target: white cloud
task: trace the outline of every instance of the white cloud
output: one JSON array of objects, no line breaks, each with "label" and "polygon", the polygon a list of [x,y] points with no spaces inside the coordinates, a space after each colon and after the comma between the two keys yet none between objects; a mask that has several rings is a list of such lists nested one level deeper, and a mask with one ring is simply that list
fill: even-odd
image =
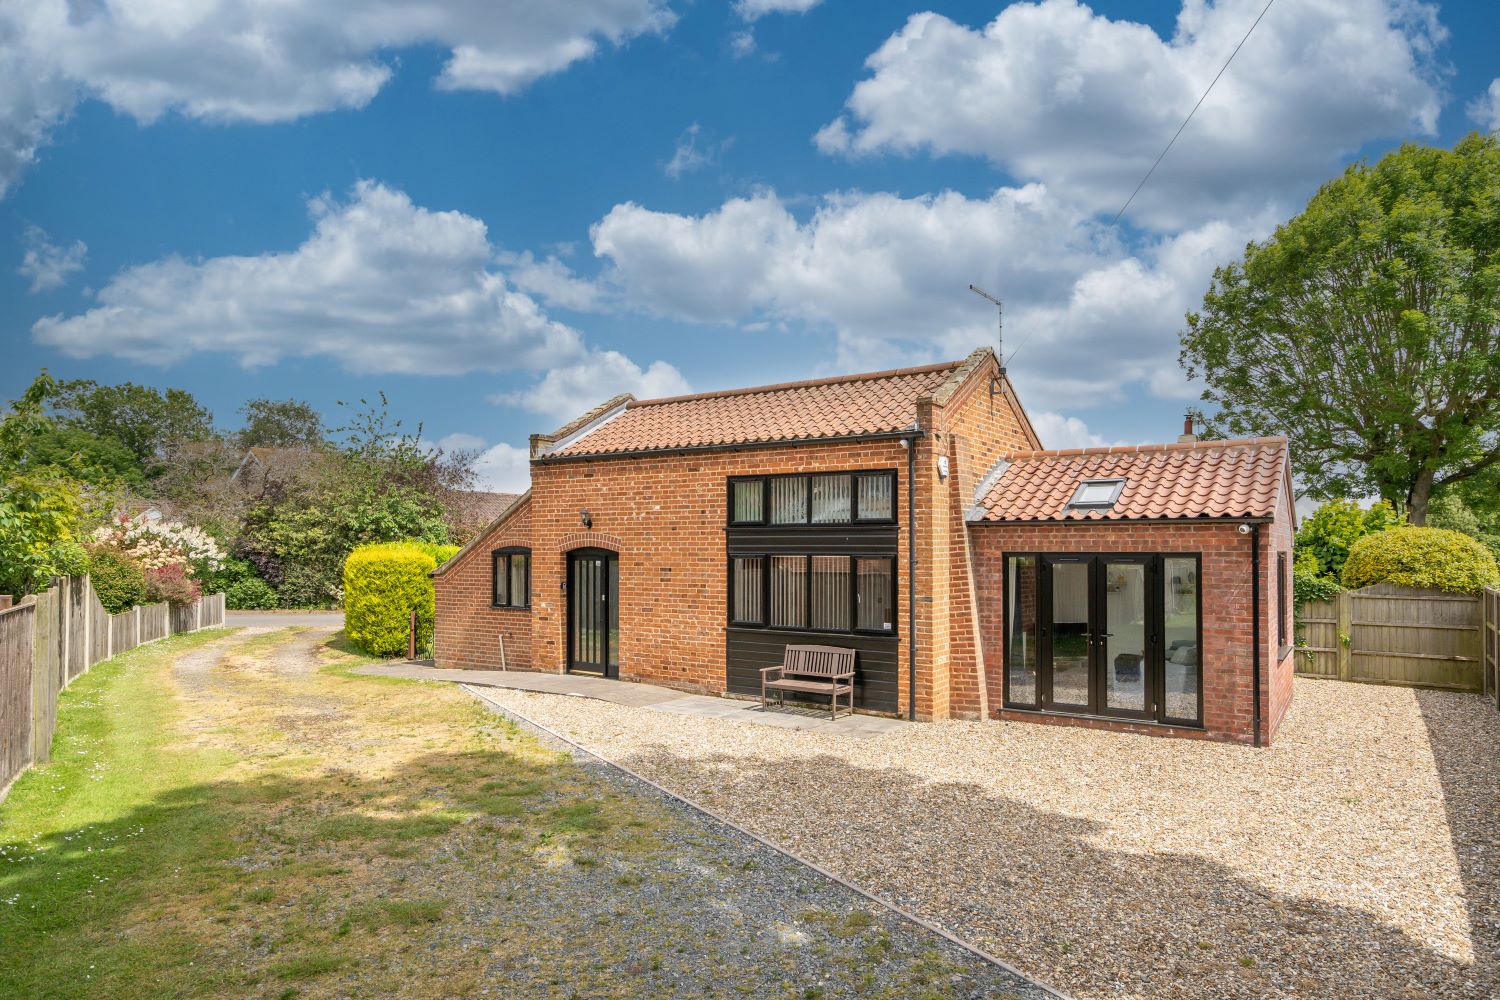
[{"label": "white cloud", "polygon": [[50,131],[82,97],[95,97],[144,123],[171,111],[211,121],[279,122],[333,109],[364,107],[393,74],[390,49],[431,44],[448,51],[448,60],[435,84],[441,88],[515,93],[541,77],[593,56],[602,43],[621,44],[634,37],[666,30],[676,19],[664,0],[461,0],[323,0],[301,3],[244,0],[28,0],[0,5],[0,193],[34,157]]},{"label": "white cloud", "polygon": [[623,303],[651,313],[696,322],[757,327],[765,323],[836,332],[838,368],[856,370],[963,356],[975,346],[994,342],[994,311],[965,289],[970,279],[1004,298],[1006,351],[1021,349],[1013,369],[1036,398],[1066,398],[1074,409],[1121,399],[1132,382],[1143,382],[1161,395],[1180,396],[1182,381],[1176,359],[1183,313],[1200,302],[1214,267],[1237,254],[1249,238],[1267,233],[1274,220],[1265,215],[1234,225],[1215,222],[1125,249],[1114,230],[1034,184],[997,189],[989,198],[973,199],[951,191],[912,199],[884,193],[844,193],[827,196],[806,221],[799,221],[773,192],[733,199],[701,217],[655,212],[632,203],[615,206],[592,230],[595,252],[607,261],[603,279]]},{"label": "white cloud", "polygon": [[1077,417],[1070,417],[1050,411],[1029,412],[1030,420],[1045,449],[1057,449],[1101,447],[1109,443],[1101,436],[1090,431],[1085,422]]},{"label": "white cloud", "polygon": [[518,253],[505,252],[496,255],[496,261],[503,265],[512,284],[521,290],[538,297],[551,306],[580,311],[595,311],[604,307],[603,289],[598,284],[578,278],[557,256],[550,256],[539,261],[529,250]]},{"label": "white cloud", "polygon": [[52,242],[46,233],[39,227],[29,226],[23,238],[25,245],[22,263],[17,272],[31,280],[30,291],[36,293],[61,287],[72,273],[82,270],[87,253],[87,245],[81,241],[76,241],[66,246]]},{"label": "white cloud", "polygon": [[663,361],[656,361],[643,370],[628,358],[616,351],[591,351],[589,356],[574,364],[553,368],[535,385],[523,391],[497,394],[491,397],[492,402],[515,406],[565,422],[616,395],[629,392],[641,399],[681,395],[691,391],[689,384],[675,367]]},{"label": "white cloud", "polygon": [[467,451],[473,451],[484,448],[485,438],[464,432],[453,432],[436,441],[436,447],[446,452]]},{"label": "white cloud", "polygon": [[675,180],[686,174],[717,163],[721,156],[733,145],[733,137],[717,142],[710,137],[702,135],[701,126],[695,122],[679,136],[672,158],[663,166],[664,173]]},{"label": "white cloud", "polygon": [[[1262,0],[1184,0],[1173,37],[1164,40],[1146,25],[1107,19],[1074,0],[1009,4],[988,26],[975,30],[933,12],[915,14],[866,61],[872,75],[855,86],[844,114],[819,132],[815,141],[825,152],[858,155],[882,152],[980,155],[1021,179],[1044,180],[1052,191],[1095,212],[1113,213],[1123,203],[1264,6]],[[1301,0],[1272,7],[1132,207],[1132,219],[1164,229],[1261,210],[1269,202],[1306,196],[1311,187],[1336,171],[1343,156],[1377,138],[1433,132],[1443,99],[1432,52],[1445,36],[1433,6],[1409,0]]]},{"label": "white cloud", "polygon": [[1488,131],[1500,131],[1500,77],[1492,81],[1486,92],[1471,102],[1466,109],[1472,120]]},{"label": "white cloud", "polygon": [[482,489],[500,492],[523,492],[530,487],[529,464],[529,450],[501,442],[485,450],[478,456],[474,466],[477,478],[477,486]]},{"label": "white cloud", "polygon": [[310,202],[315,225],[310,236],[293,251],[189,261],[176,256],[119,271],[98,294],[99,306],[78,315],[44,317],[32,327],[36,340],[77,357],[107,354],[155,364],[173,363],[195,353],[225,353],[247,366],[267,365],[287,356],[326,356],[357,372],[453,374],[477,370],[542,369],[587,357],[580,334],[546,316],[533,299],[509,286],[503,274],[488,267],[492,253],[483,222],[466,214],[418,208],[403,192],[362,180],[346,202],[323,196]]},{"label": "white cloud", "polygon": [[734,9],[737,15],[749,23],[767,15],[775,13],[804,13],[820,4],[823,0],[735,0]]},{"label": "white cloud", "polygon": [[736,32],[730,37],[730,46],[732,54],[736,59],[747,57],[755,52],[757,45],[753,31],[747,29]]}]

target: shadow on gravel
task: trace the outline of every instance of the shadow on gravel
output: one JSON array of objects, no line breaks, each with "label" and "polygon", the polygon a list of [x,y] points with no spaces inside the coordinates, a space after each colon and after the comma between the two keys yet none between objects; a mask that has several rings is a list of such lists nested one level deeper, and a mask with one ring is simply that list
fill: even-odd
[{"label": "shadow on gravel", "polygon": [[1500,995],[1500,713],[1483,695],[1425,690],[1413,691],[1426,727],[1443,794],[1449,829],[1464,885],[1477,967],[1486,971],[1491,996]]},{"label": "shadow on gravel", "polygon": [[[1059,988],[1102,981],[1111,985],[1081,995],[1253,998],[1278,997],[1436,997],[1493,1000],[1500,978],[1493,963],[1494,940],[1479,947],[1481,962],[1470,966],[1433,950],[1365,911],[1269,891],[1220,863],[1182,854],[1125,852],[1095,846],[1103,827],[1096,822],[1032,808],[969,783],[939,783],[905,771],[861,768],[835,756],[762,760],[746,755],[710,755],[691,759],[657,750],[621,758],[625,765],[682,789],[717,788],[726,796],[757,796],[757,787],[810,790],[806,807],[784,796],[772,800],[779,829],[763,824],[758,832],[934,922]],[[1471,853],[1467,877],[1489,881],[1476,900],[1494,899],[1494,844]],[[1078,954],[1079,943],[1102,935],[1124,944],[1107,968]],[[1465,802],[1475,817],[1490,809],[1487,836],[1494,837],[1494,803]],[[1444,756],[1458,733],[1447,727],[1435,742]],[[1317,858],[1286,857],[1286,866],[1317,864]],[[838,789],[837,807],[830,809],[826,789]]]},{"label": "shadow on gravel", "polygon": [[257,996],[546,997],[1007,997],[1016,980],[758,845],[720,828],[602,767],[531,749],[427,754],[376,780],[338,770],[185,786],[111,820],[0,848],[0,996],[136,998],[199,995]]}]

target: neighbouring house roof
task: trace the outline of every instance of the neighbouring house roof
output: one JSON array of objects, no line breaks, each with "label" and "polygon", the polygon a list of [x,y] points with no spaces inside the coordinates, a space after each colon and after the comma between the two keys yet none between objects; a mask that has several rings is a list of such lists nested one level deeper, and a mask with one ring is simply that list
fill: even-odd
[{"label": "neighbouring house roof", "polygon": [[231,481],[236,480],[251,467],[258,467],[264,471],[277,466],[299,470],[310,464],[319,454],[313,449],[302,447],[289,448],[257,446],[247,449],[239,464],[230,477]]},{"label": "neighbouring house roof", "polygon": [[498,528],[511,518],[521,512],[528,506],[532,491],[528,490],[516,497],[510,505],[448,560],[435,568],[430,575],[436,577],[445,574],[449,569],[462,561]]},{"label": "neighbouring house roof", "polygon": [[[1269,438],[1044,451],[1019,452],[1006,456],[977,487],[975,505],[969,512],[970,522],[1010,522],[1222,518],[1275,518],[1284,484],[1288,483],[1288,452],[1286,438]],[[1084,480],[1124,480],[1117,498],[1106,508],[1072,506]]]},{"label": "neighbouring house roof", "polygon": [[727,446],[791,443],[897,433],[914,428],[917,400],[937,396],[968,376],[994,354],[986,347],[964,360],[916,367],[650,400],[617,397],[550,435],[535,437],[533,455],[540,459],[649,452]]},{"label": "neighbouring house roof", "polygon": [[465,523],[489,524],[506,512],[518,498],[520,494],[484,491],[453,490],[445,495],[445,506],[450,517]]}]

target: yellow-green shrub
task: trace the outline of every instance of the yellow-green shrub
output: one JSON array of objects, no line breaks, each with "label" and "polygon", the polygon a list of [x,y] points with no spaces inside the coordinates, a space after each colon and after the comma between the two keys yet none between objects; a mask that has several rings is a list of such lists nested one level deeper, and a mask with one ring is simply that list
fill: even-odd
[{"label": "yellow-green shrub", "polygon": [[1406,526],[1388,529],[1362,537],[1352,546],[1342,571],[1343,585],[1351,589],[1382,583],[1419,588],[1430,588],[1459,593],[1473,593],[1500,582],[1500,569],[1493,554],[1481,543],[1456,531],[1434,528]]},{"label": "yellow-green shrub", "polygon": [[418,648],[426,648],[432,641],[434,616],[434,587],[429,574],[439,563],[419,545],[398,542],[366,545],[355,548],[346,559],[343,571],[345,617],[345,631],[350,641],[373,655],[399,655],[407,649],[410,613],[415,609],[418,617]]}]

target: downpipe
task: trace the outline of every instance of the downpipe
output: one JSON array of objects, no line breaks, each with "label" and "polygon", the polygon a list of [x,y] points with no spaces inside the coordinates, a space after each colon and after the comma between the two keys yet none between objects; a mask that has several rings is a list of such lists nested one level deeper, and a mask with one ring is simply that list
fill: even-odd
[{"label": "downpipe", "polygon": [[1252,580],[1252,672],[1253,694],[1253,745],[1258,748],[1262,746],[1262,712],[1261,673],[1263,654],[1261,647],[1261,603],[1262,591],[1260,557],[1261,524],[1257,522],[1250,525]]},{"label": "downpipe", "polygon": [[916,535],[915,490],[916,444],[919,436],[913,434],[901,440],[907,451],[908,560],[908,717],[912,721],[916,720],[917,647],[916,630],[917,602],[916,585],[916,560],[917,554]]}]

